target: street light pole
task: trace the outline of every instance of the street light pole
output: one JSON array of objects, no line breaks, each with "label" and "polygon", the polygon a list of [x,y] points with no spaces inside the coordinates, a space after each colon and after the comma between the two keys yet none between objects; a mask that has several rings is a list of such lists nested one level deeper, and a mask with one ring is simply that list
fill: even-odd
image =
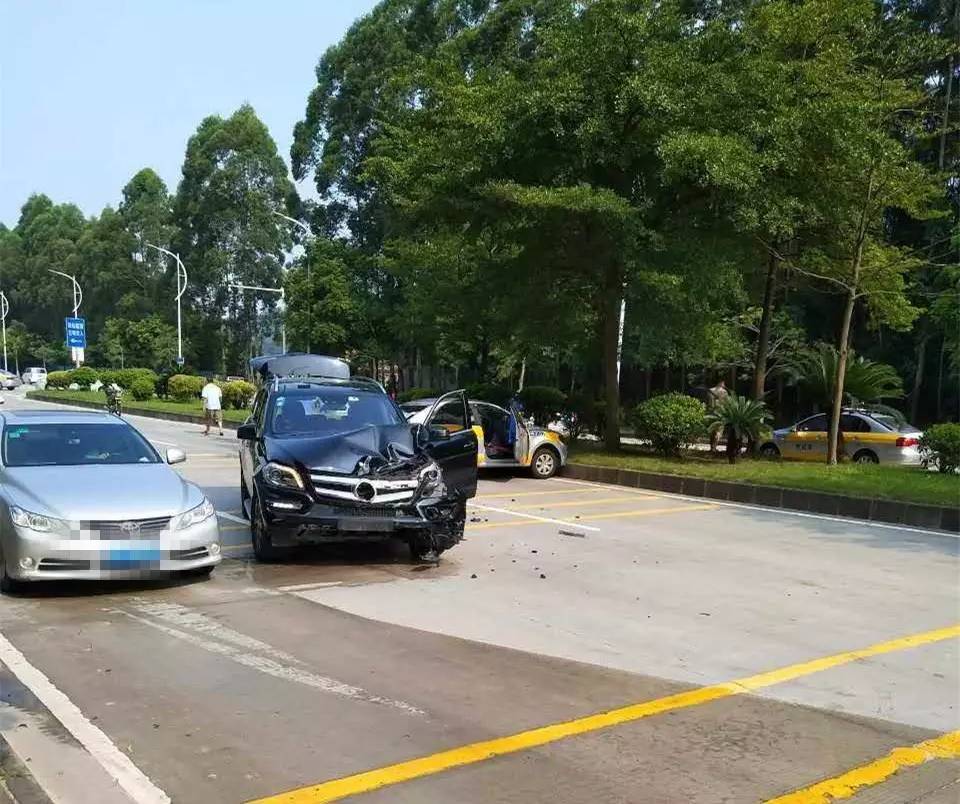
[{"label": "street light pole", "polygon": [[[78,318],[78,313],[83,297],[81,287],[74,276],[54,269],[46,269],[51,273],[70,279],[73,286],[73,318]],[[76,368],[79,368],[81,363],[81,354],[82,350],[78,348],[73,348],[73,354]]]},{"label": "street light pole", "polygon": [[3,355],[4,363],[4,372],[8,371],[7,356],[7,347],[5,322],[9,309],[9,303],[3,291],[0,291],[0,324],[2,324]]},{"label": "street light pole", "polygon": [[178,254],[156,245],[145,243],[146,247],[152,248],[162,253],[175,259],[177,266],[177,292],[175,299],[177,306],[177,323],[178,351],[177,364],[182,365],[184,361],[182,349],[182,332],[181,299],[185,292],[188,279],[187,272]]},{"label": "street light pole", "polygon": [[[308,288],[307,307],[307,313],[308,321],[307,325],[306,352],[310,354],[311,348],[312,310],[312,296],[311,269],[309,252],[306,253],[306,264]],[[273,214],[293,224],[302,230],[309,240],[313,240],[313,235],[311,230],[308,225],[297,219],[274,210]]]},{"label": "street light pole", "polygon": [[[239,283],[229,283],[229,287],[241,290],[246,290],[278,294],[285,309],[285,287],[274,288],[246,285]],[[282,353],[286,354],[287,350],[285,320],[281,317]]]}]

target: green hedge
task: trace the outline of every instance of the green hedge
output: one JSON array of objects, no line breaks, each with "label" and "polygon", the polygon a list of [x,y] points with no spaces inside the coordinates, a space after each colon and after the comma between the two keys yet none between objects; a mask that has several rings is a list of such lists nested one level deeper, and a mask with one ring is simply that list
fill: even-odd
[{"label": "green hedge", "polygon": [[223,386],[223,396],[224,406],[232,409],[239,410],[249,407],[256,390],[255,386],[249,382],[241,380],[227,383]]},{"label": "green hedge", "polygon": [[52,389],[66,389],[69,385],[71,381],[70,377],[71,373],[70,371],[54,371],[48,373],[46,387]]},{"label": "green hedge", "polygon": [[178,402],[184,402],[189,401],[198,397],[205,383],[203,377],[179,374],[170,377],[167,385],[169,395]]},{"label": "green hedge", "polygon": [[636,407],[629,418],[635,429],[638,437],[649,441],[658,453],[668,456],[679,455],[680,449],[691,444],[706,433],[706,407],[701,401],[681,393],[668,393],[647,400]]},{"label": "green hedge", "polygon": [[397,396],[397,402],[402,403],[418,399],[433,398],[441,395],[441,392],[435,389],[425,388],[413,388],[400,392]]},{"label": "green hedge", "polygon": [[130,391],[134,399],[138,401],[144,401],[152,399],[154,395],[155,387],[154,383],[145,377],[139,377],[132,384]]},{"label": "green hedge", "polygon": [[936,466],[941,473],[954,473],[960,466],[960,424],[954,423],[945,423],[931,426],[922,435],[920,441],[920,447],[925,466]]},{"label": "green hedge", "polygon": [[126,368],[122,369],[108,369],[100,370],[100,380],[105,385],[115,383],[123,389],[130,390],[137,381],[142,379],[148,381],[155,386],[159,379],[157,374],[153,370],[146,368]]},{"label": "green hedge", "polygon": [[99,380],[98,372],[93,368],[86,366],[82,366],[68,372],[70,383],[75,383],[83,389],[89,389],[89,386],[95,383]]}]

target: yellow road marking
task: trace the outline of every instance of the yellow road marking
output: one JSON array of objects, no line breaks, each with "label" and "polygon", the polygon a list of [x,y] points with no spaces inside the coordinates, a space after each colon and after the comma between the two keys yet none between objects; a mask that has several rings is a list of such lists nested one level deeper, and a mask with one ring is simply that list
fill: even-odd
[{"label": "yellow road marking", "polygon": [[599,505],[620,502],[628,502],[636,498],[636,495],[622,495],[618,497],[613,497],[552,503],[552,502],[528,504],[516,506],[512,506],[513,509],[520,510],[530,510],[539,508],[550,509],[564,507],[589,506]]},{"label": "yellow road marking", "polygon": [[960,758],[960,731],[956,731],[907,747],[897,747],[885,756],[833,778],[768,801],[767,804],[826,804],[833,801],[853,797],[861,788],[878,785],[902,769],[921,765],[936,759],[951,759]]},{"label": "yellow road marking", "polygon": [[485,761],[499,756],[537,747],[570,737],[717,700],[750,692],[871,657],[942,641],[960,636],[960,623],[948,627],[883,642],[864,648],[792,665],[725,683],[696,689],[569,721],[549,725],[507,736],[467,745],[411,760],[259,799],[251,804],[322,804],[459,767]]},{"label": "yellow road marking", "polygon": [[715,510],[718,506],[711,504],[695,504],[693,505],[678,506],[667,508],[644,509],[622,512],[613,512],[601,514],[594,514],[580,517],[580,520],[586,520],[590,521],[594,520],[654,515],[684,512],[686,511],[709,510]]},{"label": "yellow road marking", "polygon": [[238,544],[234,545],[221,545],[221,551],[236,550],[245,550],[252,551],[252,546],[249,544]]},{"label": "yellow road marking", "polygon": [[602,490],[605,491],[609,489],[603,487],[599,487],[595,489],[588,488],[580,489],[569,489],[549,491],[520,492],[514,493],[483,494],[475,499],[481,502],[485,500],[501,498],[515,498],[522,497],[568,495],[573,494],[592,494]]}]

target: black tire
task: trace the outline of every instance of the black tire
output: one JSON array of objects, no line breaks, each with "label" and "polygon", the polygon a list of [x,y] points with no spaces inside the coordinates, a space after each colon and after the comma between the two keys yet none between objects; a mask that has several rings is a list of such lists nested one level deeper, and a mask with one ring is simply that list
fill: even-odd
[{"label": "black tire", "polygon": [[781,454],[776,444],[772,443],[765,443],[760,448],[759,453],[762,458],[772,459],[779,458]]},{"label": "black tire", "polygon": [[242,518],[249,520],[250,516],[248,509],[248,505],[250,500],[250,496],[248,491],[241,470],[240,485],[241,512]]},{"label": "black tire", "polygon": [[250,528],[253,551],[258,562],[269,563],[275,562],[283,558],[287,551],[273,545],[268,526],[262,514],[258,497],[255,493],[251,500]]},{"label": "black tire", "polygon": [[853,458],[853,462],[860,464],[879,464],[879,457],[872,451],[867,449],[863,449],[854,454]]},{"label": "black tire", "polygon": [[548,479],[554,476],[559,469],[559,458],[556,452],[552,449],[548,447],[539,447],[535,452],[532,458],[530,466],[531,471],[534,477],[538,479]]},{"label": "black tire", "polygon": [[0,593],[5,594],[10,594],[18,592],[22,589],[22,583],[10,577],[6,571],[6,566],[1,556],[0,559]]}]

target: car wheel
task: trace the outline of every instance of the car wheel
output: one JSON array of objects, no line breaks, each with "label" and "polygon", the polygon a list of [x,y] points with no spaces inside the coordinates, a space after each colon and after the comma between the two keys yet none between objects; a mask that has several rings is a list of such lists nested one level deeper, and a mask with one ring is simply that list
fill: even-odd
[{"label": "car wheel", "polygon": [[862,450],[853,455],[853,462],[860,464],[878,464],[879,462],[878,456],[873,452],[869,450]]},{"label": "car wheel", "polygon": [[273,545],[269,532],[269,528],[262,514],[258,496],[254,495],[251,499],[250,513],[252,546],[256,559],[261,562],[268,563],[276,561],[282,557],[283,552]]},{"label": "car wheel", "polygon": [[759,453],[763,458],[772,459],[779,458],[781,454],[777,446],[772,443],[767,443],[760,447]]},{"label": "car wheel", "polygon": [[531,463],[531,469],[534,476],[539,479],[547,479],[555,475],[559,467],[559,462],[556,453],[551,449],[547,447],[542,447],[537,449],[533,456]]},{"label": "car wheel", "polygon": [[6,566],[1,556],[0,558],[0,593],[7,594],[15,593],[22,588],[22,584],[8,575],[6,571]]}]

